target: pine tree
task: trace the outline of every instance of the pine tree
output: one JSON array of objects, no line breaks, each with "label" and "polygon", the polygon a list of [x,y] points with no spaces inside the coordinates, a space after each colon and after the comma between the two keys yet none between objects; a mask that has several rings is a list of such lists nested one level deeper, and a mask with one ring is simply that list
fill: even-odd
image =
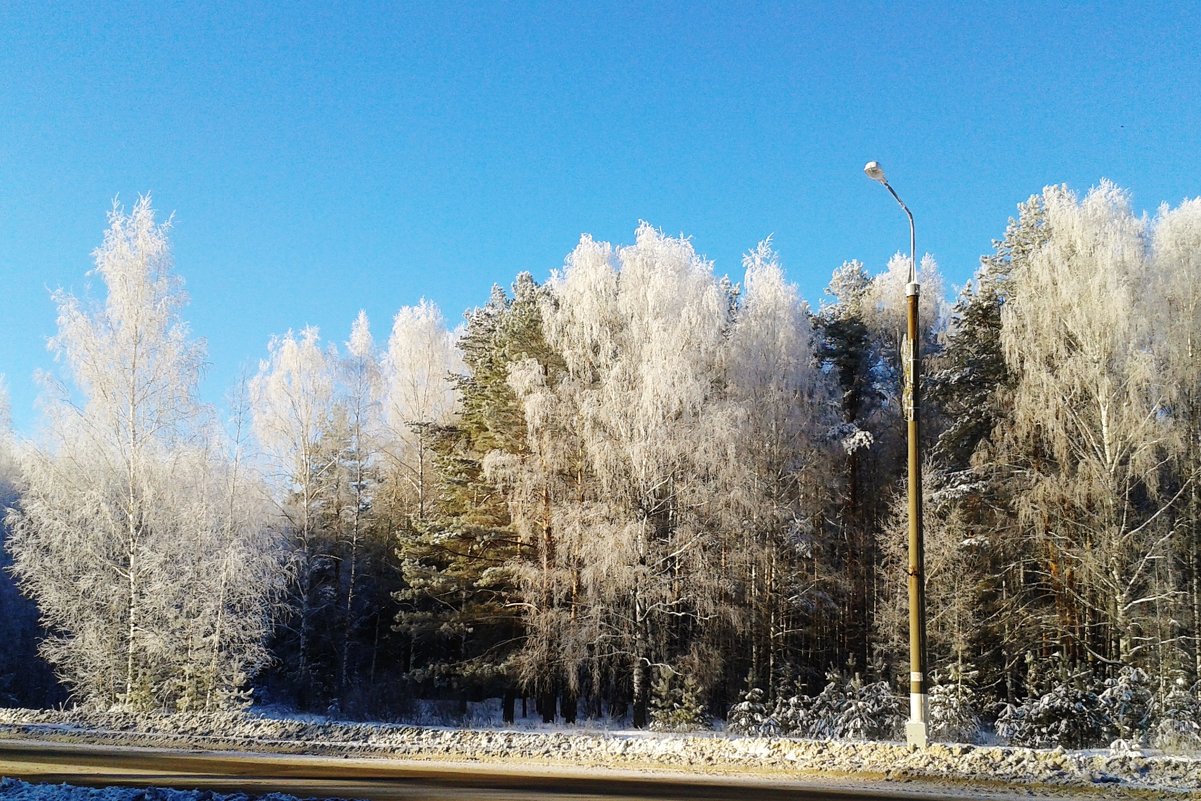
[{"label": "pine tree", "polygon": [[1048,235],[1040,196],[1035,195],[1018,206],[1018,219],[1010,219],[1003,239],[994,241],[994,252],[981,258],[981,266],[952,309],[940,368],[929,378],[928,395],[950,422],[938,439],[933,458],[947,485],[955,485],[958,474],[970,468],[970,460],[982,441],[990,438],[997,423],[1008,415],[1009,398],[1015,379],[1005,361],[1001,345],[1001,312],[1008,294],[1008,282],[1014,263],[1023,264],[1045,241]]},{"label": "pine tree", "polygon": [[404,605],[397,622],[401,629],[426,646],[427,656],[420,670],[442,676],[458,675],[474,691],[499,692],[504,696],[504,717],[511,722],[519,666],[515,663],[525,635],[517,615],[517,571],[523,544],[513,525],[505,495],[485,470],[485,462],[495,454],[522,454],[525,450],[524,416],[507,379],[511,365],[536,353],[544,356],[538,304],[541,291],[525,273],[518,276],[511,299],[497,286],[488,304],[469,313],[459,345],[465,370],[453,376],[460,407],[455,420],[430,428],[429,441],[434,467],[436,498],[429,520],[414,524],[400,544],[407,588],[397,595]]},{"label": "pine tree", "polygon": [[651,701],[651,728],[656,731],[691,731],[711,728],[700,695],[700,689],[691,676],[682,675],[670,669],[656,671],[657,677],[652,688]]},{"label": "pine tree", "polygon": [[746,692],[742,701],[732,707],[727,717],[727,728],[732,733],[753,736],[774,736],[778,731],[778,727],[769,713],[765,703],[766,694],[760,688],[752,688]]},{"label": "pine tree", "polygon": [[1105,690],[1098,696],[1113,731],[1120,740],[1137,747],[1145,741],[1151,725],[1153,706],[1153,694],[1149,678],[1142,669],[1126,666],[1119,671],[1117,676],[1107,680]]},{"label": "pine tree", "polygon": [[870,606],[874,597],[875,571],[874,531],[878,509],[875,504],[880,495],[873,483],[872,465],[880,448],[875,445],[879,430],[872,424],[886,397],[873,380],[873,366],[876,360],[868,319],[868,297],[872,283],[861,262],[848,262],[835,271],[826,291],[836,302],[820,309],[817,320],[822,338],[819,353],[822,362],[832,370],[841,392],[841,420],[834,433],[845,453],[842,471],[843,501],[836,517],[841,543],[832,561],[834,572],[842,577],[844,595],[838,599],[844,614],[831,633],[842,638],[841,651],[854,653],[861,662],[867,659],[868,635],[872,621]]}]

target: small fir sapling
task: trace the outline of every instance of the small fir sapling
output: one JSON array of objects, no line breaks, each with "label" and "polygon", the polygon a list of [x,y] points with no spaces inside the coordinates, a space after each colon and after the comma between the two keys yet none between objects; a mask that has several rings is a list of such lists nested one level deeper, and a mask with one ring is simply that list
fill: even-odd
[{"label": "small fir sapling", "polygon": [[690,731],[711,728],[711,723],[706,714],[699,687],[691,675],[682,675],[676,671],[667,669],[657,671],[658,675],[652,690],[651,705],[651,729],[658,731]]},{"label": "small fir sapling", "polygon": [[745,693],[743,700],[732,708],[728,717],[727,727],[731,733],[757,736],[773,736],[779,733],[778,725],[768,712],[765,703],[766,694],[759,688],[752,688]]},{"label": "small fir sapling", "polygon": [[955,664],[950,667],[945,682],[936,671],[934,677],[934,686],[930,688],[929,698],[931,733],[933,739],[946,742],[975,743],[980,738],[981,721],[975,704],[976,690],[973,683],[979,672],[968,666]]},{"label": "small fir sapling", "polygon": [[1006,704],[997,720],[996,731],[1001,740],[1011,745],[1039,748],[1055,747],[1078,748],[1092,747],[1102,743],[1109,729],[1110,722],[1100,698],[1094,690],[1095,681],[1087,671],[1081,671],[1048,683],[1050,687],[1040,694],[1028,697],[1017,705]]},{"label": "small fir sapling", "polygon": [[1198,685],[1189,686],[1184,676],[1178,674],[1170,683],[1166,693],[1155,701],[1153,712],[1154,724],[1149,732],[1152,746],[1174,753],[1194,753],[1201,750],[1201,700],[1198,693]]},{"label": "small fir sapling", "polygon": [[1103,709],[1108,719],[1110,732],[1119,738],[1110,747],[1116,749],[1138,748],[1146,741],[1152,718],[1153,694],[1149,678],[1143,670],[1129,666],[1123,666],[1116,677],[1106,680],[1106,688],[1099,697]]}]

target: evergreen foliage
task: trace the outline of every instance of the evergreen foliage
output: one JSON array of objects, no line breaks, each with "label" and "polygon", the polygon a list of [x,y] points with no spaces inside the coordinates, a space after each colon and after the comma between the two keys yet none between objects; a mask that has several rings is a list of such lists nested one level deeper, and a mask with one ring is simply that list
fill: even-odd
[{"label": "evergreen foliage", "polygon": [[520,454],[526,451],[523,413],[509,382],[510,366],[526,358],[548,357],[542,337],[539,307],[540,290],[527,273],[517,278],[512,299],[496,286],[488,304],[469,313],[459,344],[465,370],[452,376],[460,402],[455,419],[430,428],[425,432],[433,456],[436,492],[429,520],[411,520],[401,535],[399,550],[407,586],[396,595],[402,606],[396,625],[424,651],[424,658],[413,663],[412,676],[420,682],[429,679],[460,692],[513,694],[518,677],[523,633],[516,613],[520,567],[525,555],[504,495],[485,470],[485,462],[499,454]]},{"label": "evergreen foliage", "polygon": [[996,722],[996,732],[1003,741],[1019,747],[1048,748],[1059,746],[1066,748],[1096,747],[1104,742],[1112,724],[1088,674],[1081,673],[1055,683],[1043,694],[1030,697],[1018,705],[1006,704]]},{"label": "evergreen foliage", "polygon": [[1151,743],[1154,747],[1175,753],[1194,753],[1201,750],[1201,699],[1196,685],[1190,687],[1182,675],[1178,675],[1168,685],[1166,693],[1156,700],[1153,712],[1154,724],[1151,730]]},{"label": "evergreen foliage", "polygon": [[691,731],[711,728],[711,723],[707,715],[700,694],[700,688],[691,677],[669,670],[659,670],[652,692],[651,701],[651,729],[658,731]]},{"label": "evergreen foliage", "polygon": [[1110,728],[1120,740],[1136,745],[1145,741],[1152,722],[1153,702],[1153,691],[1147,675],[1141,668],[1123,666],[1117,676],[1106,680],[1104,690],[1100,693],[1099,698]]},{"label": "evergreen foliage", "polygon": [[952,664],[945,681],[940,680],[938,673],[934,673],[934,685],[929,689],[930,738],[937,741],[963,743],[977,743],[981,736],[981,721],[977,704],[978,688],[973,684],[979,673],[971,668]]},{"label": "evergreen foliage", "polygon": [[753,736],[773,736],[779,733],[778,723],[770,714],[765,703],[766,694],[760,688],[752,688],[745,693],[743,700],[733,706],[727,715],[727,728],[731,733]]}]

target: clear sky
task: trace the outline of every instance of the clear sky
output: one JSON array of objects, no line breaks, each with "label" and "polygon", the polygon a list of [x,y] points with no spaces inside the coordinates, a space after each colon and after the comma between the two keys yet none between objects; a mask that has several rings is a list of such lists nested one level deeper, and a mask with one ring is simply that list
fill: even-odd
[{"label": "clear sky", "polygon": [[377,339],[385,339],[396,309],[425,297],[439,304],[451,323],[523,269],[544,280],[584,233],[628,243],[639,220],[692,237],[696,248],[737,279],[742,254],[771,233],[790,277],[816,306],[833,268],[855,257],[875,272],[908,243],[905,219],[886,192],[861,174],[864,162],[877,158],[917,217],[918,250],[934,253],[951,285],[965,282],[1020,201],[1052,182],[1084,192],[1104,176],[1129,189],[1139,210],[1201,194],[1196,166],[1201,140],[1201,12],[1195,3],[608,3],[590,2],[205,3],[5,3],[0,6],[0,275],[3,281],[0,371],[7,374],[18,432],[35,427],[33,370],[53,366],[44,344],[56,324],[49,291],[60,286],[81,293],[114,196],[127,205],[148,191],[161,215],[175,214],[174,255],[191,297],[186,317],[210,351],[204,398],[219,403],[243,365],[255,366],[272,334],[310,324],[341,343],[360,307],[369,313]]}]

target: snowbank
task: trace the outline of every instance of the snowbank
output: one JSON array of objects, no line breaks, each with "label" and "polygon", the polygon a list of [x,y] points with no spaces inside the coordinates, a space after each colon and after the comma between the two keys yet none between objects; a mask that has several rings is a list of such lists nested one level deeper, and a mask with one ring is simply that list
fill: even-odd
[{"label": "snowbank", "polygon": [[944,780],[1069,787],[1117,786],[1161,792],[1186,792],[1201,789],[1201,759],[1138,752],[1082,751],[963,745],[935,745],[917,752],[897,743],[802,740],[798,739],[626,732],[534,731],[460,729],[259,717],[252,714],[167,715],[145,716],[117,713],[84,713],[74,710],[7,710],[0,710],[0,736],[188,748],[469,761],[495,761],[623,768],[648,768],[803,775],[821,773],[853,774],[894,779]]}]

